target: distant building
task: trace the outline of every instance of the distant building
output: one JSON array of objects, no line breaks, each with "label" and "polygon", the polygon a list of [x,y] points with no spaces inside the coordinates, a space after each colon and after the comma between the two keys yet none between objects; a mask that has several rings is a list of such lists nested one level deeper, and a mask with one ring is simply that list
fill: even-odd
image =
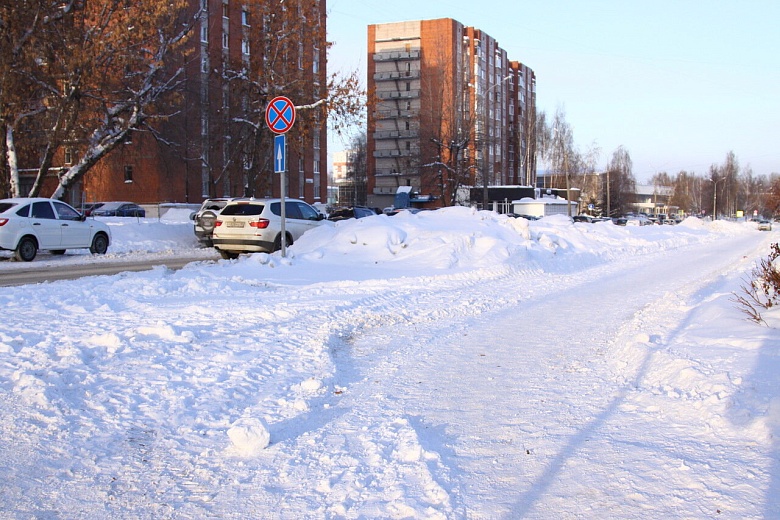
[{"label": "distant building", "polygon": [[648,185],[637,184],[634,205],[636,213],[644,213],[650,215],[664,213],[662,214],[676,214],[679,208],[670,206],[670,202],[674,192],[674,188],[670,186]]},{"label": "distant building", "polygon": [[332,157],[333,157],[332,164],[332,182],[337,185],[346,182],[348,169],[348,158],[349,150],[343,150],[341,151],[333,152]]},{"label": "distant building", "polygon": [[368,154],[367,174],[369,205],[381,207],[391,205],[399,186],[407,186],[431,207],[446,205],[455,199],[455,191],[464,186],[519,185],[535,185],[535,155],[536,79],[532,70],[518,61],[510,61],[505,50],[489,35],[452,19],[438,19],[372,25],[368,26],[368,90],[374,95],[368,114]]},{"label": "distant building", "polygon": [[362,206],[366,204],[366,185],[365,168],[360,166],[365,164],[365,149],[359,150],[350,149],[333,153],[332,174],[332,183],[336,189],[335,204],[342,206]]}]

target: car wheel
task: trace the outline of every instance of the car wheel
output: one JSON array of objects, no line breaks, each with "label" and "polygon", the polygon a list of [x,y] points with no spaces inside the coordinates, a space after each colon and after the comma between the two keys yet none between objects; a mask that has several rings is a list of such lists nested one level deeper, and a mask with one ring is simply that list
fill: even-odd
[{"label": "car wheel", "polygon": [[207,210],[197,219],[198,223],[203,230],[208,234],[212,233],[215,226],[215,223],[217,216],[215,212],[210,210]]},{"label": "car wheel", "polygon": [[101,255],[106,253],[109,245],[109,241],[107,236],[102,233],[97,233],[93,239],[92,244],[89,249],[92,254],[101,254]]},{"label": "car wheel", "polygon": [[223,259],[229,260],[238,258],[239,254],[234,252],[229,251],[219,250],[220,254]]},{"label": "car wheel", "polygon": [[54,255],[61,255],[65,254],[66,250],[62,249],[64,250],[51,250],[50,253]]},{"label": "car wheel", "polygon": [[[274,247],[273,252],[279,251],[282,249],[281,238],[281,234],[276,237],[276,238],[274,242]],[[293,242],[293,241],[292,237],[288,234],[286,236],[286,241],[285,246],[288,247],[292,246]]]},{"label": "car wheel", "polygon": [[14,256],[18,261],[30,262],[36,257],[37,251],[37,243],[34,238],[28,236],[21,239],[15,251]]}]

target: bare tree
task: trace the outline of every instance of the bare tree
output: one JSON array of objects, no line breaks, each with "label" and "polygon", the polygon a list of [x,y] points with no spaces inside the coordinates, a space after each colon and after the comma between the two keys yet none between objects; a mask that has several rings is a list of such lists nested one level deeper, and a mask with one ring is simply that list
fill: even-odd
[{"label": "bare tree", "polygon": [[347,160],[347,170],[346,174],[347,182],[350,192],[346,194],[346,200],[348,200],[355,206],[361,206],[366,205],[367,201],[367,135],[364,130],[355,135],[350,142]]},{"label": "bare tree", "polygon": [[427,185],[441,199],[444,206],[450,206],[456,204],[459,187],[474,185],[476,165],[471,149],[475,144],[475,134],[477,110],[470,106],[469,86],[462,77],[451,70],[453,60],[444,55],[428,58],[444,66],[430,68],[421,84],[428,102],[420,113],[420,125],[421,159],[422,167],[429,172]]},{"label": "bare tree", "polygon": [[606,171],[607,178],[605,199],[607,200],[607,210],[609,216],[625,214],[629,209],[633,201],[631,199],[636,190],[636,181],[632,171],[633,165],[628,151],[622,145],[614,151],[611,159],[607,166]]},{"label": "bare tree", "polygon": [[770,184],[765,204],[766,204],[766,211],[773,216],[780,216],[780,175],[774,174]]},{"label": "bare tree", "polygon": [[[222,74],[230,86],[229,100],[220,121],[213,121],[214,149],[229,150],[229,155],[209,181],[214,185],[230,182],[231,178],[242,179],[246,195],[270,194],[273,177],[273,168],[270,160],[273,134],[265,128],[265,113],[268,103],[276,96],[283,95],[295,102],[297,114],[295,126],[288,134],[288,149],[301,156],[328,122],[336,133],[355,124],[365,107],[365,96],[357,72],[346,74],[333,74],[323,83],[317,77],[325,66],[326,50],[325,20],[321,19],[320,4],[312,0],[281,2],[270,0],[246,0],[244,4],[246,11],[262,37],[247,42],[251,51],[226,63]],[[312,70],[315,78],[311,80]]]},{"label": "bare tree", "polygon": [[674,179],[669,179],[670,185],[673,189],[672,197],[669,202],[670,205],[678,208],[687,214],[700,213],[700,208],[697,199],[697,187],[700,183],[695,176],[685,171],[680,171]]},{"label": "bare tree", "polygon": [[[78,145],[81,154],[72,165],[58,172],[58,185],[52,196],[59,199],[97,163],[126,139],[132,131],[143,128],[153,120],[167,116],[163,101],[175,92],[181,79],[181,69],[168,67],[170,60],[181,48],[190,31],[191,23],[183,18],[187,0],[173,0],[166,2],[74,2],[34,2],[35,16],[27,15],[23,8],[9,12],[8,26],[22,28],[23,36],[15,38],[23,62],[12,72],[13,80],[4,84],[13,86],[15,93],[4,91],[3,100],[19,98],[18,89],[26,87],[26,103],[4,111],[7,160],[12,177],[20,156],[36,164],[37,175],[29,195],[39,195],[44,177],[50,172],[55,156],[67,145]],[[16,135],[24,135],[23,149],[17,150]]]},{"label": "bare tree", "polygon": [[[585,170],[584,161],[575,147],[574,143],[573,130],[566,120],[564,108],[558,107],[548,132],[549,140],[546,147],[546,157],[551,170],[554,174],[552,180],[553,186],[561,187],[565,186],[567,194],[567,200],[572,200],[571,189],[580,173]],[[568,211],[571,217],[571,204]]]}]

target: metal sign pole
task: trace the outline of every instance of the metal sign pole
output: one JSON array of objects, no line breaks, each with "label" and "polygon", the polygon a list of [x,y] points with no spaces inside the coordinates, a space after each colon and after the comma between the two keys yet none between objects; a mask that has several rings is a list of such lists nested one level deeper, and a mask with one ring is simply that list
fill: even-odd
[{"label": "metal sign pole", "polygon": [[286,257],[286,138],[285,134],[277,134],[274,138],[274,156],[275,172],[280,174],[280,194],[281,206],[280,210],[281,226],[281,231],[280,240],[282,257]]},{"label": "metal sign pole", "polygon": [[266,125],[277,134],[274,139],[274,156],[275,172],[280,174],[280,196],[281,206],[280,210],[281,226],[281,233],[280,237],[282,258],[286,257],[286,150],[286,139],[285,134],[294,124],[296,113],[293,103],[287,98],[283,96],[276,96],[268,105],[266,109]]},{"label": "metal sign pole", "polygon": [[283,170],[280,174],[281,206],[281,254],[283,258],[286,258],[286,200],[285,196],[286,188],[286,174]]}]

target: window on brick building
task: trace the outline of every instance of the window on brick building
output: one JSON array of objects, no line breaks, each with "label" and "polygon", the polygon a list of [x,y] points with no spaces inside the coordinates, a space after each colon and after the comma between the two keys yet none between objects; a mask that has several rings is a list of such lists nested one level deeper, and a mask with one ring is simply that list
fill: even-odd
[{"label": "window on brick building", "polygon": [[133,166],[129,165],[128,165],[124,167],[124,182],[127,183],[132,183],[133,181]]}]

